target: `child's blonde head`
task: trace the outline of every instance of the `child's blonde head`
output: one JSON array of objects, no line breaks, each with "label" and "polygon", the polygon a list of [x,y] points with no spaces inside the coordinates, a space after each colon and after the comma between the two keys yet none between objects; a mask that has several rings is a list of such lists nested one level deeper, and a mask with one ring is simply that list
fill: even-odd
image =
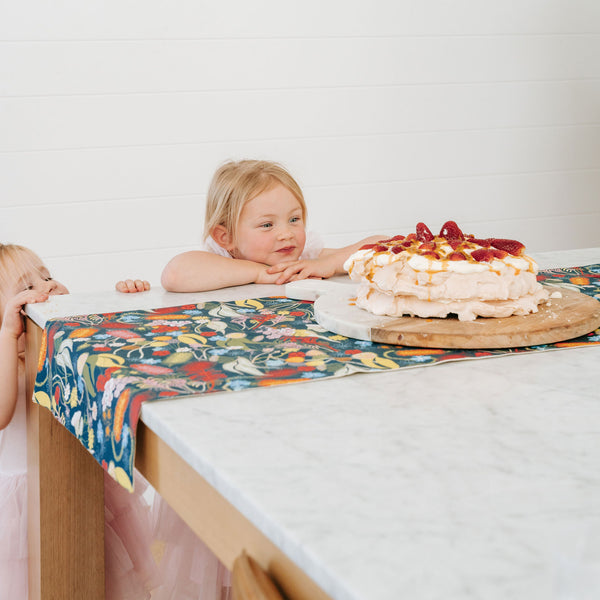
[{"label": "child's blonde head", "polygon": [[303,222],[306,222],[306,207],[303,195],[299,185],[284,167],[277,163],[261,160],[244,160],[240,161],[230,161],[224,164],[215,172],[208,191],[205,216],[204,239],[208,238],[216,225],[223,225],[235,241],[240,215],[245,204],[263,192],[267,191],[280,184],[287,188],[297,199],[302,209]]},{"label": "child's blonde head", "polygon": [[4,244],[0,243],[0,323],[1,323],[5,305],[7,299],[11,298],[16,292],[15,287],[20,278],[25,277],[27,273],[40,267],[42,263],[38,256],[32,251],[26,247],[14,244]]}]

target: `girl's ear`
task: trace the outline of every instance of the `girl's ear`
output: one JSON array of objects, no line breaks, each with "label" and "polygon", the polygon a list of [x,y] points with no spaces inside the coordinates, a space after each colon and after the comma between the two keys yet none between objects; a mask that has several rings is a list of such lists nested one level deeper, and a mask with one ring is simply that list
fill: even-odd
[{"label": "girl's ear", "polygon": [[233,241],[229,232],[224,226],[219,224],[212,228],[210,232],[211,236],[217,244],[229,252],[232,247],[233,249]]}]

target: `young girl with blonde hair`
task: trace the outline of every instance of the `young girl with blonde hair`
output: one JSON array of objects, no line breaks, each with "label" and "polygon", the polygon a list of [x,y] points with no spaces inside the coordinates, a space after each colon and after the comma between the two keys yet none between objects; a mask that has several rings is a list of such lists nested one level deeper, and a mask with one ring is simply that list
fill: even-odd
[{"label": "young girl with blonde hair", "polygon": [[[149,485],[136,470],[135,491],[132,495],[106,474],[104,478],[106,599],[114,600],[167,600],[174,598],[184,600],[220,600],[228,589],[228,573],[209,550],[156,493],[151,503],[144,494]],[[47,268],[36,254],[24,246],[0,244],[0,598],[23,599],[28,597],[26,412],[23,309],[25,304],[44,302],[52,295],[68,294],[67,287],[52,278]],[[126,280],[116,283],[117,290],[123,292],[140,292],[150,288],[149,282],[140,280]],[[152,551],[158,547],[163,558],[157,562]]]},{"label": "young girl with blonde hair", "polygon": [[377,235],[340,249],[325,249],[318,236],[306,231],[307,209],[301,189],[286,169],[277,163],[259,160],[243,160],[226,162],[214,174],[207,196],[204,232],[204,245],[201,250],[185,252],[173,258],[162,271],[162,286],[169,291],[181,292],[204,291],[251,283],[282,284],[290,281],[308,278],[325,278],[344,273],[343,265],[347,257],[362,245],[383,238]]}]

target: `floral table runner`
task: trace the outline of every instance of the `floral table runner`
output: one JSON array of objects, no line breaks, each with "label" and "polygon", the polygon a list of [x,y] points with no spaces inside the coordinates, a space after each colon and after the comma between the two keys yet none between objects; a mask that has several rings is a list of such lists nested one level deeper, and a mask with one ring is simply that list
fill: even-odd
[{"label": "floral table runner", "polygon": [[[221,391],[231,391],[348,375],[353,373],[385,371],[434,364],[445,361],[469,359],[593,344],[600,344],[600,330],[566,342],[514,349],[474,350],[436,350],[387,345],[348,338],[325,330],[313,320],[313,302],[272,297],[228,302],[208,302],[151,310],[139,310],[52,319],[45,326],[34,392],[34,401],[47,408],[89,451],[102,466],[125,488],[132,490],[135,449],[135,435],[141,404],[145,401]],[[542,271],[538,277],[547,284],[572,287],[600,299],[600,264],[591,266]]]}]

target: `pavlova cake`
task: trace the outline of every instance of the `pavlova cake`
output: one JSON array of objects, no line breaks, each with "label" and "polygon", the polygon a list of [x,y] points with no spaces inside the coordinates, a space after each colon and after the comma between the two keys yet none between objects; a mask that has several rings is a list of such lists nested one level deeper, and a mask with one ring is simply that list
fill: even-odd
[{"label": "pavlova cake", "polygon": [[484,239],[464,234],[454,221],[447,221],[435,237],[424,223],[417,224],[416,231],[405,236],[400,235],[364,246],[348,258],[344,266],[352,280],[360,282],[356,303],[360,307],[376,315],[431,317],[446,317],[451,314],[457,315],[459,320],[470,321],[478,317],[507,317],[513,315],[525,315],[537,311],[540,304],[548,300],[550,294],[536,279],[537,263],[525,253],[525,246],[516,240],[492,238]]}]

